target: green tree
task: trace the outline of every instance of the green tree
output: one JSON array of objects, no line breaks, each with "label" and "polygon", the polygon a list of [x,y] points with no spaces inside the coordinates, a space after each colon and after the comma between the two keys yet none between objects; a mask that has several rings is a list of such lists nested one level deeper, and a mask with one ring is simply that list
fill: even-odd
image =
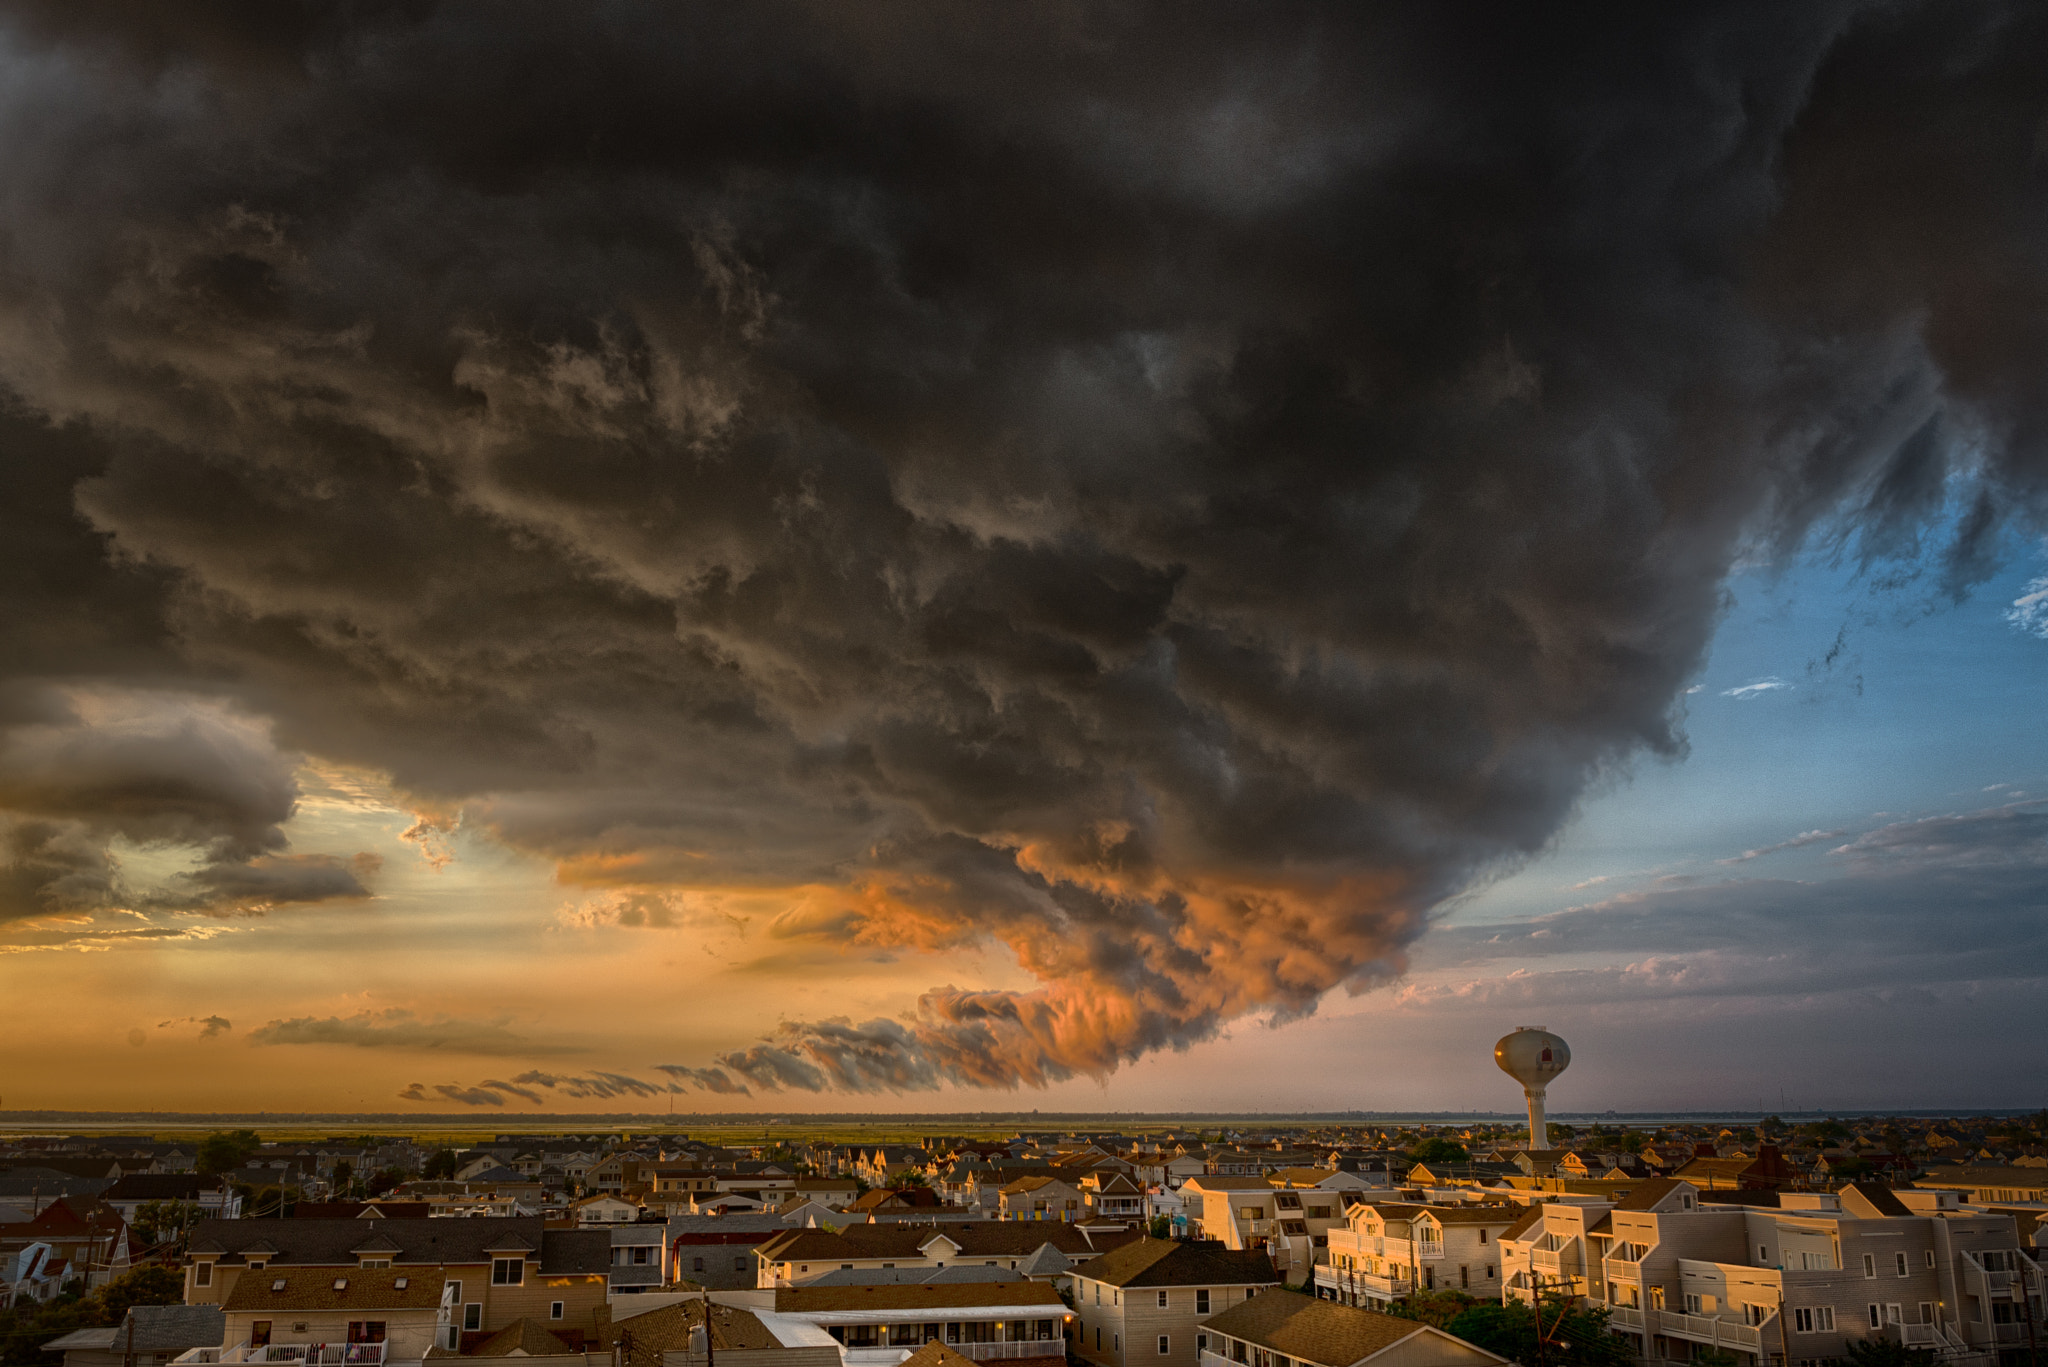
[{"label": "green tree", "polygon": [[1932,1351],[1908,1348],[1901,1344],[1887,1340],[1859,1340],[1849,1344],[1843,1362],[1849,1367],[1931,1367],[1937,1357]]},{"label": "green tree", "polygon": [[1396,1317],[1419,1321],[1444,1330],[1462,1314],[1482,1304],[1480,1300],[1455,1288],[1436,1291],[1419,1291],[1392,1305],[1388,1312]]},{"label": "green tree", "polygon": [[194,1224],[204,1216],[203,1209],[195,1203],[174,1201],[145,1201],[137,1207],[133,1225],[138,1238],[147,1246],[174,1241],[178,1246],[177,1251],[182,1253],[184,1238]]},{"label": "green tree", "polygon": [[118,1323],[133,1305],[153,1306],[181,1304],[183,1300],[184,1280],[180,1272],[162,1264],[149,1264],[132,1270],[111,1281],[91,1298],[99,1302],[104,1323]]},{"label": "green tree", "polygon": [[1170,1237],[1171,1231],[1171,1223],[1168,1217],[1164,1215],[1156,1215],[1150,1220],[1149,1231],[1150,1237],[1157,1239],[1165,1239]]},{"label": "green tree", "polygon": [[1441,1137],[1433,1137],[1420,1141],[1407,1152],[1412,1161],[1420,1163],[1464,1162],[1469,1160],[1469,1152],[1464,1145],[1452,1139]]},{"label": "green tree", "polygon": [[246,1129],[211,1133],[200,1142],[197,1155],[198,1169],[203,1174],[212,1175],[237,1169],[261,1148],[261,1140],[254,1131]]},{"label": "green tree", "polygon": [[1531,1367],[1540,1361],[1547,1367],[1634,1367],[1635,1352],[1625,1339],[1607,1330],[1607,1311],[1552,1297],[1543,1302],[1541,1320],[1534,1309],[1520,1302],[1476,1305],[1460,1314],[1445,1327],[1448,1332],[1489,1351]]},{"label": "green tree", "polygon": [[335,1163],[332,1173],[332,1184],[337,1194],[345,1197],[349,1192],[354,1174],[353,1164],[346,1160],[340,1160]]},{"label": "green tree", "polygon": [[430,1180],[452,1180],[460,1165],[454,1151],[450,1148],[441,1148],[433,1152],[426,1161],[423,1171],[425,1177]]}]

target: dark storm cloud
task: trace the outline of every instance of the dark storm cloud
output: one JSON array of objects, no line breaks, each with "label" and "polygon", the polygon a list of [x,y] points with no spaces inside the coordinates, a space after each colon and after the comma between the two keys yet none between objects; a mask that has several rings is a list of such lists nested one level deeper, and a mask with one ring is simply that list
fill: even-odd
[{"label": "dark storm cloud", "polygon": [[379,1011],[363,1011],[349,1017],[305,1017],[270,1021],[249,1033],[250,1042],[259,1045],[343,1045],[362,1048],[507,1056],[576,1052],[568,1048],[537,1045],[495,1021],[470,1021],[443,1016],[422,1017],[405,1008],[389,1008]]},{"label": "dark storm cloud", "polygon": [[[537,854],[650,930],[694,887],[802,888],[772,933],[887,952],[998,940],[1046,987],[1031,994],[929,991],[912,1021],[798,1022],[715,1061],[735,1086],[869,1089],[1056,1081],[1398,975],[1432,908],[1487,869],[1541,850],[1591,777],[1642,752],[1681,753],[1672,709],[1711,635],[1730,563],[1823,533],[1869,559],[1920,552],[1944,500],[1965,500],[1940,588],[1967,591],[2009,525],[2042,511],[2048,314],[2042,10],[2019,4],[1708,3],[1551,10],[1452,5],[840,5],[39,3],[11,0],[0,116],[0,378],[20,396],[9,466],[52,452],[17,511],[53,570],[9,586],[31,624],[14,678],[198,680],[276,725],[279,745],[389,772],[423,806]],[[217,842],[251,870],[275,854],[273,805],[193,807],[176,793],[122,819]],[[92,852],[38,808],[21,846],[35,884],[95,895]]]}]

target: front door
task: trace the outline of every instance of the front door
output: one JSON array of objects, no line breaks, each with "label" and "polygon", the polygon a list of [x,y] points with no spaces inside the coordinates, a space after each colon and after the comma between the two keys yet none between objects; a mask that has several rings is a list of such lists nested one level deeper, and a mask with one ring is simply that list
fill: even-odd
[{"label": "front door", "polygon": [[254,1321],[251,1326],[249,1343],[252,1348],[266,1347],[270,1343],[272,1330],[272,1321]]}]

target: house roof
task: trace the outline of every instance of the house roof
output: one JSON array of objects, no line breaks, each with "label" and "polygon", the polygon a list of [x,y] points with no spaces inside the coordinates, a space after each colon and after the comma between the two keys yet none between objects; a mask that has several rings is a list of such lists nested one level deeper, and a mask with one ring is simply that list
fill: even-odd
[{"label": "house roof", "polygon": [[268,1310],[357,1310],[435,1309],[439,1304],[444,1284],[441,1276],[401,1267],[366,1269],[350,1267],[274,1267],[238,1278],[222,1308],[226,1312],[260,1312]]},{"label": "house roof", "polygon": [[542,1275],[602,1273],[609,1259],[609,1234],[604,1231],[545,1230],[542,1216],[516,1216],[461,1219],[407,1218],[388,1219],[200,1220],[193,1228],[190,1246],[192,1253],[216,1253],[224,1266],[241,1265],[252,1252],[264,1258],[271,1267],[352,1267],[357,1261],[356,1249],[391,1253],[394,1266],[489,1263],[493,1252],[538,1252]]},{"label": "house roof", "polygon": [[1272,1184],[1266,1176],[1248,1175],[1217,1175],[1209,1174],[1191,1178],[1185,1185],[1209,1192],[1244,1191],[1266,1191],[1272,1189]]},{"label": "house roof", "polygon": [[1651,1211],[1682,1185],[1691,1185],[1676,1177],[1648,1179],[1615,1204],[1615,1209],[1625,1211]]},{"label": "house roof", "polygon": [[737,1307],[697,1300],[690,1300],[613,1322],[607,1335],[607,1347],[617,1344],[629,1333],[635,1352],[688,1350],[691,1329],[704,1325],[709,1314],[710,1342],[713,1352],[762,1349],[778,1349],[784,1346],[753,1312]]},{"label": "house roof", "polygon": [[936,1340],[931,1340],[904,1360],[900,1367],[977,1367],[971,1360]]},{"label": "house roof", "polygon": [[1531,1202],[1515,1221],[1499,1234],[1498,1238],[1502,1240],[1517,1240],[1534,1227],[1541,1223],[1543,1216],[1543,1207],[1541,1203]]},{"label": "house roof", "polygon": [[571,1354],[574,1350],[540,1323],[530,1318],[522,1317],[477,1345],[468,1355],[493,1357],[520,1354],[530,1356],[558,1356]]},{"label": "house roof", "polygon": [[132,1306],[120,1325],[76,1331],[42,1347],[47,1351],[82,1350],[127,1352],[129,1343],[128,1328],[131,1321],[134,1327],[133,1350],[138,1353],[182,1352],[196,1347],[221,1345],[225,1336],[225,1318],[220,1306],[206,1305]]},{"label": "house roof", "polygon": [[1894,1217],[1907,1217],[1912,1213],[1887,1185],[1880,1183],[1859,1182],[1851,1184],[1852,1189],[1882,1215]]},{"label": "house roof", "polygon": [[977,1220],[944,1224],[853,1224],[836,1233],[820,1229],[788,1229],[758,1246],[762,1257],[775,1262],[836,1261],[921,1257],[925,1244],[941,1236],[957,1245],[960,1258],[1025,1257],[1047,1242],[1071,1256],[1090,1257],[1139,1238],[1137,1231],[1087,1228],[1069,1222]]},{"label": "house roof", "polygon": [[1047,1242],[1042,1245],[1019,1265],[1018,1271],[1027,1276],[1045,1276],[1065,1273],[1073,1264],[1069,1256]]},{"label": "house roof", "polygon": [[938,1310],[967,1307],[996,1306],[1025,1308],[1040,1307],[1065,1307],[1055,1287],[1046,1283],[1023,1281],[997,1284],[988,1283],[799,1287],[781,1288],[776,1291],[775,1309],[777,1313],[913,1310]]},{"label": "house roof", "polygon": [[1287,1291],[1274,1291],[1240,1303],[1203,1322],[1206,1330],[1239,1339],[1318,1367],[1346,1367],[1381,1352],[1416,1334],[1436,1332],[1421,1323]]},{"label": "house roof", "polygon": [[1214,1241],[1186,1242],[1146,1237],[1086,1261],[1071,1269],[1073,1276],[1120,1287],[1218,1286],[1227,1285],[1277,1285],[1281,1279],[1268,1255],[1258,1250],[1229,1250]]}]

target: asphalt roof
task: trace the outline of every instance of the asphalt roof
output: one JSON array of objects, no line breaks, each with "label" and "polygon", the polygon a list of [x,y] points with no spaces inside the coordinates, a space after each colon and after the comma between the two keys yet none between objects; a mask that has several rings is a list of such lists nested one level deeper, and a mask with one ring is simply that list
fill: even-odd
[{"label": "asphalt roof", "polygon": [[1347,1367],[1388,1348],[1417,1333],[1429,1332],[1422,1323],[1283,1290],[1262,1293],[1203,1321],[1206,1331],[1242,1340],[1318,1367]]},{"label": "asphalt roof", "polygon": [[[634,1353],[688,1350],[691,1329],[706,1324],[707,1301],[687,1300],[656,1310],[612,1322],[607,1337],[607,1347],[618,1343],[624,1334],[631,1334]],[[712,1351],[725,1350],[779,1349],[784,1346],[750,1310],[710,1302],[710,1336]]]},{"label": "asphalt roof", "polygon": [[573,1353],[569,1345],[549,1331],[543,1324],[523,1316],[477,1345],[468,1355],[493,1357],[520,1354],[531,1356],[561,1356]]},{"label": "asphalt roof", "polygon": [[1002,1284],[970,1283],[870,1286],[809,1286],[777,1289],[775,1304],[776,1313],[914,1310],[939,1310],[970,1307],[999,1306],[1024,1308],[1065,1306],[1055,1287],[1047,1283],[1022,1281]]},{"label": "asphalt roof", "polygon": [[607,1230],[545,1230],[542,1216],[456,1219],[412,1218],[383,1219],[367,1218],[284,1220],[204,1218],[193,1227],[189,1248],[193,1254],[216,1253],[224,1266],[242,1265],[253,1252],[274,1267],[353,1267],[357,1261],[356,1249],[389,1251],[396,1266],[489,1263],[493,1251],[539,1250],[542,1275],[603,1274],[609,1265],[610,1236]]},{"label": "asphalt roof", "polygon": [[1257,1250],[1230,1250],[1213,1241],[1188,1242],[1148,1238],[1132,1242],[1071,1268],[1071,1275],[1120,1287],[1217,1286],[1229,1285],[1277,1285],[1282,1280],[1269,1256]]},{"label": "asphalt roof", "polygon": [[268,1268],[239,1277],[221,1309],[228,1312],[259,1312],[270,1310],[434,1309],[440,1304],[444,1283],[441,1277],[409,1268],[299,1267],[291,1268]]}]

